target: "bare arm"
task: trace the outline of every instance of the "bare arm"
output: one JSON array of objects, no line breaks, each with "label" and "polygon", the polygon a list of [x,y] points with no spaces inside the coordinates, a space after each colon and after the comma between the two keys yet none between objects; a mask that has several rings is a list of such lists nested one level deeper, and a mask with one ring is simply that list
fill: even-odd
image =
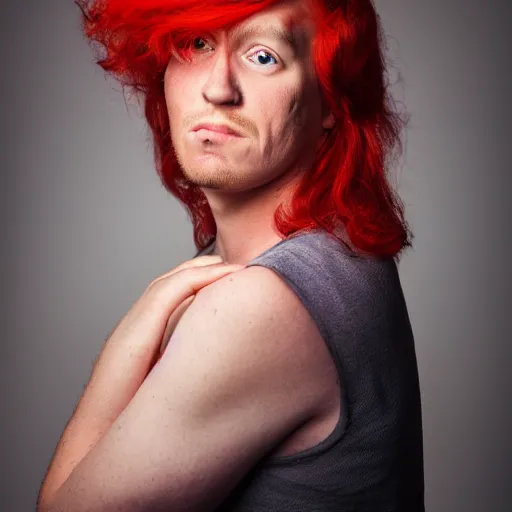
[{"label": "bare arm", "polygon": [[151,371],[133,399],[107,432],[76,467],[45,512],[70,511],[179,511],[212,512],[227,497],[239,481],[261,458],[313,415],[323,390],[316,388],[308,373],[314,359],[312,343],[312,322],[293,293],[272,271],[261,267],[252,267],[231,275],[200,291],[180,321],[162,358]]},{"label": "bare arm", "polygon": [[114,422],[135,395],[155,362],[161,345],[172,330],[184,311],[183,304],[189,303],[199,289],[235,270],[234,266],[220,264],[220,258],[207,256],[188,261],[154,280],[116,327],[105,344],[94,366],[91,377],[59,442],[41,487],[38,499],[38,507],[43,508],[50,502],[57,491],[84,457],[108,431]]}]

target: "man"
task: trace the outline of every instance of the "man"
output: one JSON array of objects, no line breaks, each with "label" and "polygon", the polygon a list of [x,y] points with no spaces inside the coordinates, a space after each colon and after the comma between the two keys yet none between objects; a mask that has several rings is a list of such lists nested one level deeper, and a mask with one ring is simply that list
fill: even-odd
[{"label": "man", "polygon": [[[305,511],[423,511],[423,476],[419,390],[413,339],[393,256],[407,244],[397,205],[383,179],[384,134],[394,134],[391,115],[384,105],[382,66],[375,13],[369,1],[309,2],[299,0],[257,3],[174,1],[123,2],[112,0],[83,7],[90,33],[108,48],[101,65],[146,93],[146,115],[153,132],[159,172],[168,188],[191,208],[200,255],[153,282],[110,337],[100,355],[87,388],[62,437],[40,493],[39,511]],[[164,17],[174,20],[173,39],[159,38]],[[342,78],[332,78],[331,69],[319,57],[331,53]],[[341,90],[339,102],[327,88],[326,76]],[[346,46],[337,46],[333,35],[343,36]],[[165,41],[171,50],[167,60],[161,50]]]}]

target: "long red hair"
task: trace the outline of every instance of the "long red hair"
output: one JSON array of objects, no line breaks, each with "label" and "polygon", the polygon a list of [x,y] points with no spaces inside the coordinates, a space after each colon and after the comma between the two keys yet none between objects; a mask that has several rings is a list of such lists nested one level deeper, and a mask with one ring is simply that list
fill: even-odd
[{"label": "long red hair", "polygon": [[[392,189],[387,178],[387,171],[400,149],[400,135],[404,122],[387,91],[381,27],[372,0],[309,0],[317,29],[313,43],[312,56],[323,96],[335,119],[335,125],[318,149],[314,165],[304,175],[287,209],[279,205],[274,215],[275,228],[286,238],[301,230],[323,228],[358,253],[382,257],[397,257],[404,248],[411,245],[412,236],[404,219],[402,202]],[[156,167],[164,186],[186,206],[193,224],[195,245],[200,251],[216,237],[216,225],[206,197],[200,189],[185,178],[173,150],[164,92],[163,76],[172,52],[179,53],[196,35],[229,28],[262,10],[275,4],[280,0],[76,0],[83,13],[83,31],[97,52],[98,64],[117,79],[142,101],[146,118],[152,133]]]}]

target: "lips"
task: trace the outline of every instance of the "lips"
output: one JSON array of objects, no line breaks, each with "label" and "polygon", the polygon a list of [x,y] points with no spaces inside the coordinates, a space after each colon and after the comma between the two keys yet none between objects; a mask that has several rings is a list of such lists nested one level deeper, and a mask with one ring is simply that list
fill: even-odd
[{"label": "lips", "polygon": [[196,132],[200,130],[207,130],[213,132],[234,136],[242,136],[239,132],[225,124],[204,123],[200,123],[194,127],[192,131]]}]

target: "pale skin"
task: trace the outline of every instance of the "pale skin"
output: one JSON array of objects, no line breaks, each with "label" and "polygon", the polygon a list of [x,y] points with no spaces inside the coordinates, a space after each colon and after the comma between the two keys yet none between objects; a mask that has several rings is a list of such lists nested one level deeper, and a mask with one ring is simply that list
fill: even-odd
[{"label": "pale skin", "polygon": [[[237,45],[237,31],[206,35],[197,41],[192,63],[182,63],[175,59],[170,60],[165,77],[165,90],[173,143],[179,161],[187,178],[202,188],[214,215],[217,228],[215,251],[225,261],[244,264],[282,239],[272,226],[273,213],[281,202],[286,202],[301,176],[302,170],[309,167],[315,149],[328,129],[333,127],[334,120],[323,104],[311,57],[311,42],[314,28],[305,12],[304,1],[282,2],[250,18],[237,27],[238,31],[256,27],[260,29],[283,28],[290,17],[299,21],[293,34],[296,41],[296,49],[268,35],[246,37]],[[197,143],[188,134],[195,124],[206,120],[229,122],[242,132],[244,138],[222,144]],[[204,159],[208,151],[209,159]]]},{"label": "pale skin", "polygon": [[219,256],[203,256],[186,262],[154,280],[116,327],[106,342],[96,363],[88,384],[60,441],[39,496],[42,505],[54,494],[79,462],[109,429],[133,397],[152,368],[170,332],[169,327],[182,305],[194,297],[199,289],[229,274],[245,267],[241,265],[224,264]]},{"label": "pale skin", "polygon": [[[181,511],[212,512],[227,498],[244,474],[292,433],[318,415],[328,397],[332,374],[327,370],[330,358],[315,324],[298,298],[277,274],[264,267],[243,268],[247,262],[281,239],[272,229],[272,215],[279,202],[286,199],[310,158],[303,148],[314,148],[324,129],[332,126],[332,117],[325,113],[311,66],[308,44],[297,53],[268,37],[252,36],[235,46],[234,34],[221,33],[210,44],[211,52],[195,54],[189,64],[171,58],[165,78],[166,99],[176,153],[188,179],[203,187],[217,222],[216,259],[210,256],[197,258],[155,280],[111,334],[97,360],[91,378],[61,438],[40,491],[38,511]],[[187,140],[188,130],[199,121],[228,119],[242,129],[245,137],[230,144],[208,145],[211,157],[204,159],[204,146]],[[238,27],[282,27],[288,16],[304,17],[302,2],[290,2],[257,14]],[[278,65],[267,68],[246,60],[262,49],[280,58]],[[302,39],[309,44],[312,36],[310,27],[302,26]],[[163,357],[153,364],[162,349]]]}]

